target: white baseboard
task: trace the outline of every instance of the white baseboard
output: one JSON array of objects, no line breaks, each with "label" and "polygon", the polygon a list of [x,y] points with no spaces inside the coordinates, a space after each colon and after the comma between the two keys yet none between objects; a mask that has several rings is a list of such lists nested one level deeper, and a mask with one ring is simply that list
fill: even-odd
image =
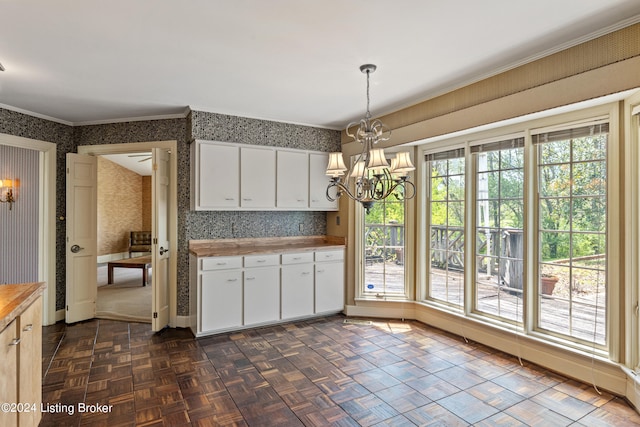
[{"label": "white baseboard", "polygon": [[176,322],[175,327],[178,328],[188,328],[190,325],[190,316],[176,316]]},{"label": "white baseboard", "polygon": [[97,263],[99,264],[103,263],[107,263],[111,261],[118,261],[124,259],[129,258],[129,253],[127,252],[122,252],[120,253],[115,253],[111,254],[101,255],[97,257]]},{"label": "white baseboard", "polygon": [[59,309],[61,310],[56,310],[55,315],[55,321],[57,322],[63,320],[65,320],[66,316],[65,315],[65,310],[63,309]]}]

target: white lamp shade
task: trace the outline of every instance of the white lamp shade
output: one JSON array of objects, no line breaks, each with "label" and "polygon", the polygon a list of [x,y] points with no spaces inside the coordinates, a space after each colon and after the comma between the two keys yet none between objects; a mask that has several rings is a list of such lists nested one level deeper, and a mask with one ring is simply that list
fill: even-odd
[{"label": "white lamp shade", "polygon": [[400,152],[396,154],[395,159],[392,159],[391,173],[396,174],[401,176],[405,176],[411,171],[415,170],[415,167],[411,161],[410,154],[409,152]]},{"label": "white lamp shade", "polygon": [[347,169],[344,163],[343,158],[341,152],[334,152],[330,154],[329,161],[327,166],[326,175],[336,177],[344,175]]},{"label": "white lamp shade", "polygon": [[351,178],[355,178],[357,179],[362,177],[364,173],[365,169],[365,164],[363,160],[359,160],[354,166],[351,172],[350,176]]},{"label": "white lamp shade", "polygon": [[367,168],[374,171],[378,171],[389,167],[388,163],[385,156],[384,151],[381,147],[377,149],[372,149],[369,154],[368,165],[367,163]]}]

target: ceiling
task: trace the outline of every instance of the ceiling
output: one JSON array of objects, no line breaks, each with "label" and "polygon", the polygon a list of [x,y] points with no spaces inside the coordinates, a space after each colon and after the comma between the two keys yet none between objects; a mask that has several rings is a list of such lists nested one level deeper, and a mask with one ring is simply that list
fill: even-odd
[{"label": "ceiling", "polygon": [[152,169],[151,152],[142,152],[140,153],[113,154],[101,155],[101,157],[111,161],[136,173],[142,176],[152,176]]},{"label": "ceiling", "polygon": [[321,0],[191,0],[185,1],[155,0],[83,0],[0,0],[0,62],[7,69],[0,73],[0,106],[73,125],[91,124],[130,119],[184,115],[187,107],[196,110],[338,129],[363,116],[366,105],[366,77],[357,69],[363,63],[377,63],[378,69],[371,77],[371,111],[374,116],[400,109],[556,51],[640,21],[640,0],[547,0],[525,1],[501,0]]}]

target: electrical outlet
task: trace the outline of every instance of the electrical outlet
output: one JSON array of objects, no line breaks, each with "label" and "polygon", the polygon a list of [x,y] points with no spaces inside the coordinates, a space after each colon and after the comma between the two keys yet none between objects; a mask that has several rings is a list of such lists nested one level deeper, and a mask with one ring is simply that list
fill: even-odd
[{"label": "electrical outlet", "polygon": [[336,216],[336,225],[339,226],[340,224],[340,216]]},{"label": "electrical outlet", "polygon": [[300,223],[299,226],[299,231],[302,232],[303,232],[304,228],[304,224],[302,223]]}]

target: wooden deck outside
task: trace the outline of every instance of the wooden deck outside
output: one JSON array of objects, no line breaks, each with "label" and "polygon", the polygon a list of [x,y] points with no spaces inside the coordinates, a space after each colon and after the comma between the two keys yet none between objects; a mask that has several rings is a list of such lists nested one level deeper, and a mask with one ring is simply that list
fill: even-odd
[{"label": "wooden deck outside", "polygon": [[[562,291],[555,292],[551,296],[541,295],[539,307],[542,313],[540,327],[547,330],[568,335],[591,342],[604,344],[606,327],[605,297],[604,286],[600,286],[599,293],[591,292],[580,295],[579,303],[570,304],[566,298],[558,295]],[[483,313],[512,320],[522,318],[523,307],[521,291],[497,286],[497,277],[484,275],[478,285],[477,310]],[[365,287],[372,286],[368,291],[374,294],[380,292],[404,294],[404,265],[399,265],[394,262],[378,262],[369,264],[365,268]],[[431,275],[432,297],[437,300],[462,304],[464,282],[462,272],[449,271],[450,286],[446,286],[447,277],[444,270],[435,269]],[[593,322],[594,316],[597,320],[597,326]]]}]

